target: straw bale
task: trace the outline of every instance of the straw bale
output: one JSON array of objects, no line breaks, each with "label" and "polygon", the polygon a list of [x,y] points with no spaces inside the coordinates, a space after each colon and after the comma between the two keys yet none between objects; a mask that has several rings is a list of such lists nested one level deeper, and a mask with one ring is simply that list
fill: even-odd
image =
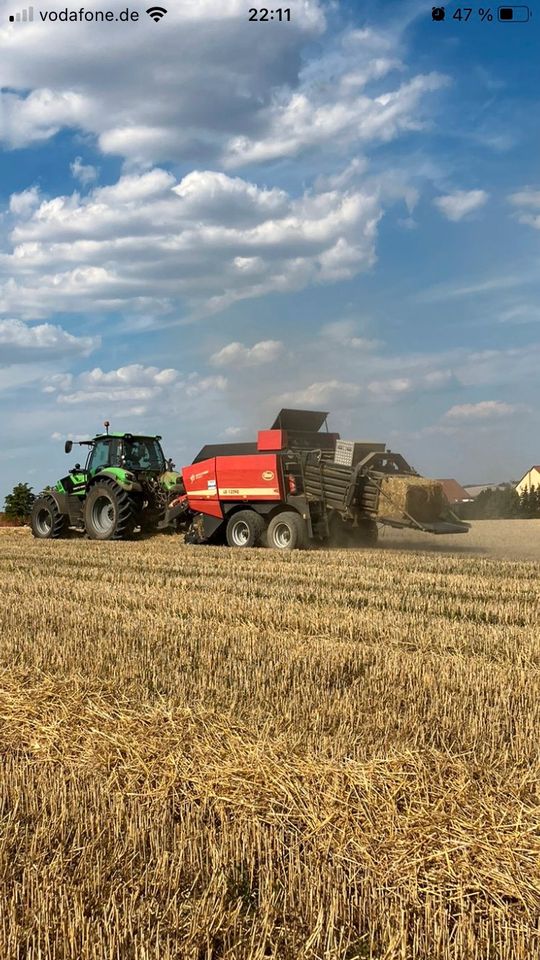
[{"label": "straw bale", "polygon": [[432,522],[438,520],[444,512],[446,501],[441,483],[422,477],[391,476],[383,478],[381,482],[381,494],[379,502],[379,515],[398,520],[403,518],[405,512],[420,522]]}]

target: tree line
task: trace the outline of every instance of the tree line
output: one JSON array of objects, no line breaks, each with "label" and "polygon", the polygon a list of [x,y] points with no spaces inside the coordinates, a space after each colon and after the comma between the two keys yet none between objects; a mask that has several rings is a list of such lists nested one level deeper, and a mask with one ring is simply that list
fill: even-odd
[{"label": "tree line", "polygon": [[540,519],[540,487],[534,487],[520,495],[516,491],[512,485],[508,484],[503,487],[485,489],[471,502],[452,506],[453,510],[464,520],[497,519]]}]

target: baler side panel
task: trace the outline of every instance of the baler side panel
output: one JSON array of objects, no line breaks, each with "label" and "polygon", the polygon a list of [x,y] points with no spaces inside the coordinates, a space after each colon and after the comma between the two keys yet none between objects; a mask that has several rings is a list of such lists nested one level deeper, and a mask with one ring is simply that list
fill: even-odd
[{"label": "baler side panel", "polygon": [[194,513],[198,513],[219,518],[223,518],[223,513],[219,500],[188,498],[189,506]]},{"label": "baler side panel", "polygon": [[182,476],[185,487],[189,505],[193,512],[206,514],[217,517],[223,516],[219,500],[216,473],[216,457],[187,466],[182,469]]},{"label": "baler side panel", "polygon": [[269,454],[223,457],[216,458],[216,468],[219,499],[223,501],[279,501],[285,499],[282,488],[280,461],[277,454]]}]

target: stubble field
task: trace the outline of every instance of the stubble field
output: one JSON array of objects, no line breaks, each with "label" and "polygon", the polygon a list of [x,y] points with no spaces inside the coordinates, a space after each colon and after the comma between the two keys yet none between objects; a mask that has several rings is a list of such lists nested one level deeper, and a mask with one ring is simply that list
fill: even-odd
[{"label": "stubble field", "polygon": [[[38,543],[21,531],[0,532],[0,752],[0,958],[39,960],[367,960],[527,960],[540,955],[539,626],[540,522],[526,521],[521,533],[513,523],[477,525],[467,539],[408,541],[393,534],[378,550],[310,551],[293,554],[181,546],[175,536],[115,545],[76,540]],[[539,561],[493,559],[514,537],[514,550]]]}]

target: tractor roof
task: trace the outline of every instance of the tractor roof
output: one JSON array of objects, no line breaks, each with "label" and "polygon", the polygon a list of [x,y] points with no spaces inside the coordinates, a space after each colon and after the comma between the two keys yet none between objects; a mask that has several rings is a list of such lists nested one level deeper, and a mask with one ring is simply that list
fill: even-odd
[{"label": "tractor roof", "polygon": [[92,439],[95,441],[105,439],[130,439],[138,441],[151,440],[161,441],[162,437],[158,435],[145,435],[133,434],[129,432],[120,433],[118,432],[111,432],[108,434],[98,434]]}]

